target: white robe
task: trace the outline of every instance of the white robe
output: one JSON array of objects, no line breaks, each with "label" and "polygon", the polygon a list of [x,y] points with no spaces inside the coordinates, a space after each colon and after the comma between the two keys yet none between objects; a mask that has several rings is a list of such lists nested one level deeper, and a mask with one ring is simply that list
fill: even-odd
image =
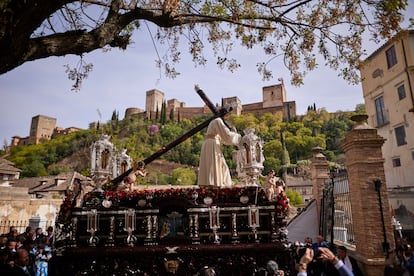
[{"label": "white robe", "polygon": [[218,187],[230,186],[233,184],[231,178],[230,173],[221,149],[221,143],[228,145],[238,145],[241,139],[241,135],[228,129],[221,118],[217,118],[211,121],[207,129],[205,142],[204,140],[201,150],[199,166],[198,181],[198,185],[203,186],[220,186]]}]

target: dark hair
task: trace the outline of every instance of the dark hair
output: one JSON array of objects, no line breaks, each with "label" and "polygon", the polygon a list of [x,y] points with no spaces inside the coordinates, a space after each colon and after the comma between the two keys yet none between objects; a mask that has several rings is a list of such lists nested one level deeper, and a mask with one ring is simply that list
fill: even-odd
[{"label": "dark hair", "polygon": [[4,249],[0,249],[0,257],[4,257],[9,255],[9,250],[6,248],[2,248]]},{"label": "dark hair", "polygon": [[6,245],[7,244],[8,245],[12,242],[16,242],[18,241],[14,238],[8,238]]},{"label": "dark hair", "polygon": [[34,245],[35,244],[34,240],[29,238],[30,239],[26,239],[23,241],[23,245],[24,247],[30,245]]},{"label": "dark hair", "polygon": [[341,245],[342,246],[338,246],[337,249],[347,252],[347,248],[346,247]]}]

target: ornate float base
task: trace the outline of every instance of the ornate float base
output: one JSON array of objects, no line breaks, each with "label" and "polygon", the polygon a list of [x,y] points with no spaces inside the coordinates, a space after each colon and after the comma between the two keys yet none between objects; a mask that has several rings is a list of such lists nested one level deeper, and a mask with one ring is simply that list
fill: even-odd
[{"label": "ornate float base", "polygon": [[263,190],[254,187],[246,188],[220,189],[193,188],[187,189],[170,189],[161,191],[147,191],[131,194],[123,194],[111,192],[87,195],[82,208],[61,208],[60,220],[57,225],[56,255],[51,270],[52,275],[195,275],[205,268],[214,269],[216,275],[254,275],[265,268],[268,260],[277,260],[279,267],[289,271],[291,266],[289,249],[286,243],[286,224],[285,217],[287,205],[284,198],[274,202],[267,201]]}]

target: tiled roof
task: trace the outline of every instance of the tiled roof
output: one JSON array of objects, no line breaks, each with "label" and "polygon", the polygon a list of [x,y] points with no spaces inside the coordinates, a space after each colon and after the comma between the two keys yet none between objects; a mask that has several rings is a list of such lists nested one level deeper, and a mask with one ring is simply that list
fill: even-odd
[{"label": "tiled roof", "polygon": [[80,178],[81,180],[85,180],[88,178],[76,172],[72,172],[68,173],[64,173],[54,176],[35,177],[29,178],[24,178],[11,181],[9,185],[16,187],[26,187],[29,189],[29,193],[42,193],[56,191],[64,191],[71,185],[75,178]]},{"label": "tiled roof", "polygon": [[15,167],[14,168],[14,163],[11,162],[6,159],[2,158],[0,158],[0,174],[16,174],[21,172],[21,170]]}]

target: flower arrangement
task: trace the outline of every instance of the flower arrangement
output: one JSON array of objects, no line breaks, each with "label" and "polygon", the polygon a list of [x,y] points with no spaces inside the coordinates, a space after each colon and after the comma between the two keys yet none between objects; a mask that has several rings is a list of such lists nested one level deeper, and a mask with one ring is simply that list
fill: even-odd
[{"label": "flower arrangement", "polygon": [[[264,189],[260,187],[233,187],[229,188],[209,187],[189,187],[187,188],[173,188],[155,189],[135,190],[130,192],[120,191],[105,191],[102,193],[90,192],[83,197],[84,207],[88,207],[101,208],[103,200],[112,202],[111,208],[124,207],[142,208],[150,206],[156,206],[158,202],[169,199],[187,200],[191,204],[197,205],[200,204],[205,204],[203,200],[206,198],[211,198],[213,204],[254,204],[258,205],[269,204],[276,204],[276,214],[279,218],[287,216],[289,209],[289,200],[284,193],[277,195],[275,201],[269,202]],[[241,203],[240,197],[249,197],[247,202]],[[67,209],[68,204],[60,210]],[[150,205],[141,204],[144,202],[150,203]]]},{"label": "flower arrangement", "polygon": [[[256,189],[257,191],[257,203],[262,203],[266,201],[265,193],[263,189],[254,187],[237,188],[200,187],[198,188],[173,188],[150,190],[152,189],[140,190],[135,190],[131,192],[117,191],[104,191],[104,197],[109,200],[124,201],[146,199],[150,195],[152,200],[155,201],[170,198],[175,198],[186,199],[190,201],[195,201],[194,194],[197,194],[197,201],[201,202],[204,197],[211,197],[214,203],[239,203],[240,197],[243,196],[247,196],[252,199],[251,203],[253,203],[256,196]],[[95,196],[90,193],[85,196],[85,201],[90,201]]]},{"label": "flower arrangement", "polygon": [[277,195],[275,200],[276,202],[276,213],[278,217],[284,217],[288,216],[289,210],[289,200],[285,193],[283,192],[282,192]]}]

